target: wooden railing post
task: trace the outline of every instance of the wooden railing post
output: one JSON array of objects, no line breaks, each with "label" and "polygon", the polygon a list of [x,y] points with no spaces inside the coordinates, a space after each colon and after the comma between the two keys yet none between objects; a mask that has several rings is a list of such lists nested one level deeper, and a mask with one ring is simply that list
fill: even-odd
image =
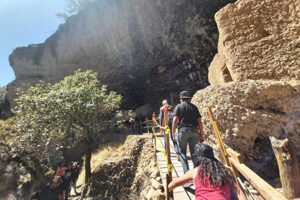
[{"label": "wooden railing post", "polygon": [[154,143],[155,153],[156,151],[156,142],[155,135],[154,135],[156,130],[155,129],[155,112],[153,112],[152,119],[152,139],[154,139]]},{"label": "wooden railing post", "polygon": [[215,135],[217,139],[218,144],[223,158],[226,165],[229,166],[230,166],[230,164],[228,158],[226,154],[226,150],[224,148],[222,141],[221,137],[220,139],[219,131],[218,131],[215,123],[216,123],[212,112],[210,107],[207,108],[210,119],[214,130]]},{"label": "wooden railing post", "polygon": [[286,197],[289,199],[293,198],[300,197],[300,175],[297,157],[294,148],[293,144],[286,138],[281,140],[276,138],[272,136],[269,137],[269,138],[277,161],[279,170],[281,183]]},{"label": "wooden railing post", "polygon": [[168,112],[164,112],[164,117],[163,118],[164,122],[164,126],[168,126]]},{"label": "wooden railing post", "polygon": [[244,164],[240,163],[237,161],[232,157],[229,158],[229,159],[232,164],[247,180],[263,197],[264,199],[269,200],[287,200],[284,196],[270,185],[265,181],[249,168]]},{"label": "wooden railing post", "polygon": [[[226,149],[222,141],[221,135],[219,131],[215,120],[211,109],[209,106],[208,108],[207,108],[210,119],[214,130],[215,135],[217,139],[218,144],[223,158],[226,166],[229,167],[230,167],[232,174],[237,184],[238,186],[239,184],[237,177],[239,176],[239,174],[237,168],[234,166],[233,165],[229,160]],[[245,197],[246,193],[242,190],[241,191]]]},{"label": "wooden railing post", "polygon": [[[170,140],[169,133],[170,135],[170,130],[169,127],[166,131],[165,138],[166,136],[166,144],[167,156],[168,166],[167,183],[171,183],[172,181],[172,165],[171,160],[170,145]],[[169,192],[168,190],[169,196],[170,197],[174,198],[173,197],[173,192]],[[169,200],[169,198],[167,199]]]},{"label": "wooden railing post", "polygon": [[149,132],[150,128],[153,128],[148,125],[151,123],[148,123],[152,120],[147,120],[146,122],[147,132],[149,135],[150,131]]},{"label": "wooden railing post", "polygon": [[163,118],[164,122],[164,126],[167,127],[164,131],[165,132],[164,136],[166,141],[166,148],[165,146],[167,157],[168,173],[166,177],[167,178],[166,182],[167,184],[166,188],[167,192],[167,200],[170,200],[168,199],[173,198],[173,190],[172,192],[168,191],[168,184],[172,182],[172,165],[171,161],[170,144],[170,130],[168,126],[168,112],[164,112],[164,116]]},{"label": "wooden railing post", "polygon": [[169,200],[171,196],[169,190],[168,191],[168,186],[170,182],[169,181],[169,176],[170,175],[166,174],[166,186],[165,184],[166,192],[166,199]]}]

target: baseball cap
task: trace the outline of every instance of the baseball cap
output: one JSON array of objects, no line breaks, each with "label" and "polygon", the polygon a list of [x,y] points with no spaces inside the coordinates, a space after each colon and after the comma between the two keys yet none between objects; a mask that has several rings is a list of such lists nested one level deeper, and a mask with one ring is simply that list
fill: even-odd
[{"label": "baseball cap", "polygon": [[73,163],[73,167],[75,167],[79,164],[76,162],[75,162]]},{"label": "baseball cap", "polygon": [[188,91],[182,91],[180,94],[180,98],[186,98],[190,99],[191,97],[190,92]]}]

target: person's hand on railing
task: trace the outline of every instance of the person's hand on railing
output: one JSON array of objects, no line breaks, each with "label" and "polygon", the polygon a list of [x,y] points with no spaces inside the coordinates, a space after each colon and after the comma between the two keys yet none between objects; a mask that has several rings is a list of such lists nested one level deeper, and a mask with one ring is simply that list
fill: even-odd
[{"label": "person's hand on railing", "polygon": [[203,131],[202,134],[199,128],[197,129],[199,136],[199,141],[200,143],[204,142],[204,135]]},{"label": "person's hand on railing", "polygon": [[177,143],[177,139],[176,141],[175,136],[173,140],[176,144]]},{"label": "person's hand on railing", "polygon": [[203,134],[200,133],[200,135],[199,139],[200,143],[204,142],[204,138]]}]

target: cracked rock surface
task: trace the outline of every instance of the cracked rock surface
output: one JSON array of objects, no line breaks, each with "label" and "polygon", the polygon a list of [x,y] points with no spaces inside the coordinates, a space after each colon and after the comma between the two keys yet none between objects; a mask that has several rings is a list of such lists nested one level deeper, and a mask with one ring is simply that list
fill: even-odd
[{"label": "cracked rock surface", "polygon": [[209,81],[211,85],[195,94],[192,101],[197,105],[203,115],[204,129],[208,143],[214,145],[215,149],[220,149],[214,144],[217,144],[207,113],[207,107],[211,107],[224,141],[229,146],[243,155],[252,169],[258,173],[263,172],[267,178],[278,177],[278,169],[268,136],[274,136],[278,138],[289,138],[296,147],[298,160],[300,156],[300,78],[299,74],[300,66],[300,30],[299,18],[300,14],[300,2],[291,0],[284,1],[270,0],[239,0],[233,4],[229,4],[216,13],[215,17],[219,31],[218,52],[215,56],[209,68]]},{"label": "cracked rock surface", "polygon": [[57,82],[73,72],[76,68],[91,69],[98,73],[98,77],[110,88],[124,96],[123,103],[124,108],[133,109],[149,103],[159,106],[162,99],[170,96],[170,92],[178,93],[182,90],[187,89],[195,91],[208,85],[207,75],[209,65],[216,51],[218,34],[213,15],[221,8],[232,1],[224,0],[99,0],[88,6],[76,15],[69,17],[66,23],[59,26],[58,30],[43,43],[16,48],[10,56],[9,60],[17,79],[8,86],[8,97],[11,102],[16,97],[16,88],[25,88],[41,79],[50,82]]}]

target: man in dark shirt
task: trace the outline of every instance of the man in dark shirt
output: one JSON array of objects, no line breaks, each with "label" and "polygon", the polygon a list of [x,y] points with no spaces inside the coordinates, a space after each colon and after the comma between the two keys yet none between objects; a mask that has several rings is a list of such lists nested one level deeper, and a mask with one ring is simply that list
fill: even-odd
[{"label": "man in dark shirt", "polygon": [[[194,104],[190,103],[191,97],[190,93],[188,91],[184,91],[180,93],[180,104],[176,106],[174,114],[173,122],[172,127],[172,134],[175,142],[178,142],[179,151],[180,155],[180,160],[185,174],[189,169],[189,168],[186,156],[187,143],[189,147],[192,159],[194,161],[193,157],[195,144],[200,143],[204,141],[203,125],[202,125],[200,113],[198,109]],[[178,124],[178,136],[176,140],[175,136],[175,131]],[[197,129],[199,126],[200,134]]]},{"label": "man in dark shirt", "polygon": [[[77,189],[76,184],[79,174],[80,171],[79,166],[77,162],[73,162],[72,165],[70,179],[70,183],[71,187],[75,188],[74,189],[74,193],[75,191],[76,195],[81,194],[76,191],[76,187]],[[70,190],[71,192],[71,189]]]}]

